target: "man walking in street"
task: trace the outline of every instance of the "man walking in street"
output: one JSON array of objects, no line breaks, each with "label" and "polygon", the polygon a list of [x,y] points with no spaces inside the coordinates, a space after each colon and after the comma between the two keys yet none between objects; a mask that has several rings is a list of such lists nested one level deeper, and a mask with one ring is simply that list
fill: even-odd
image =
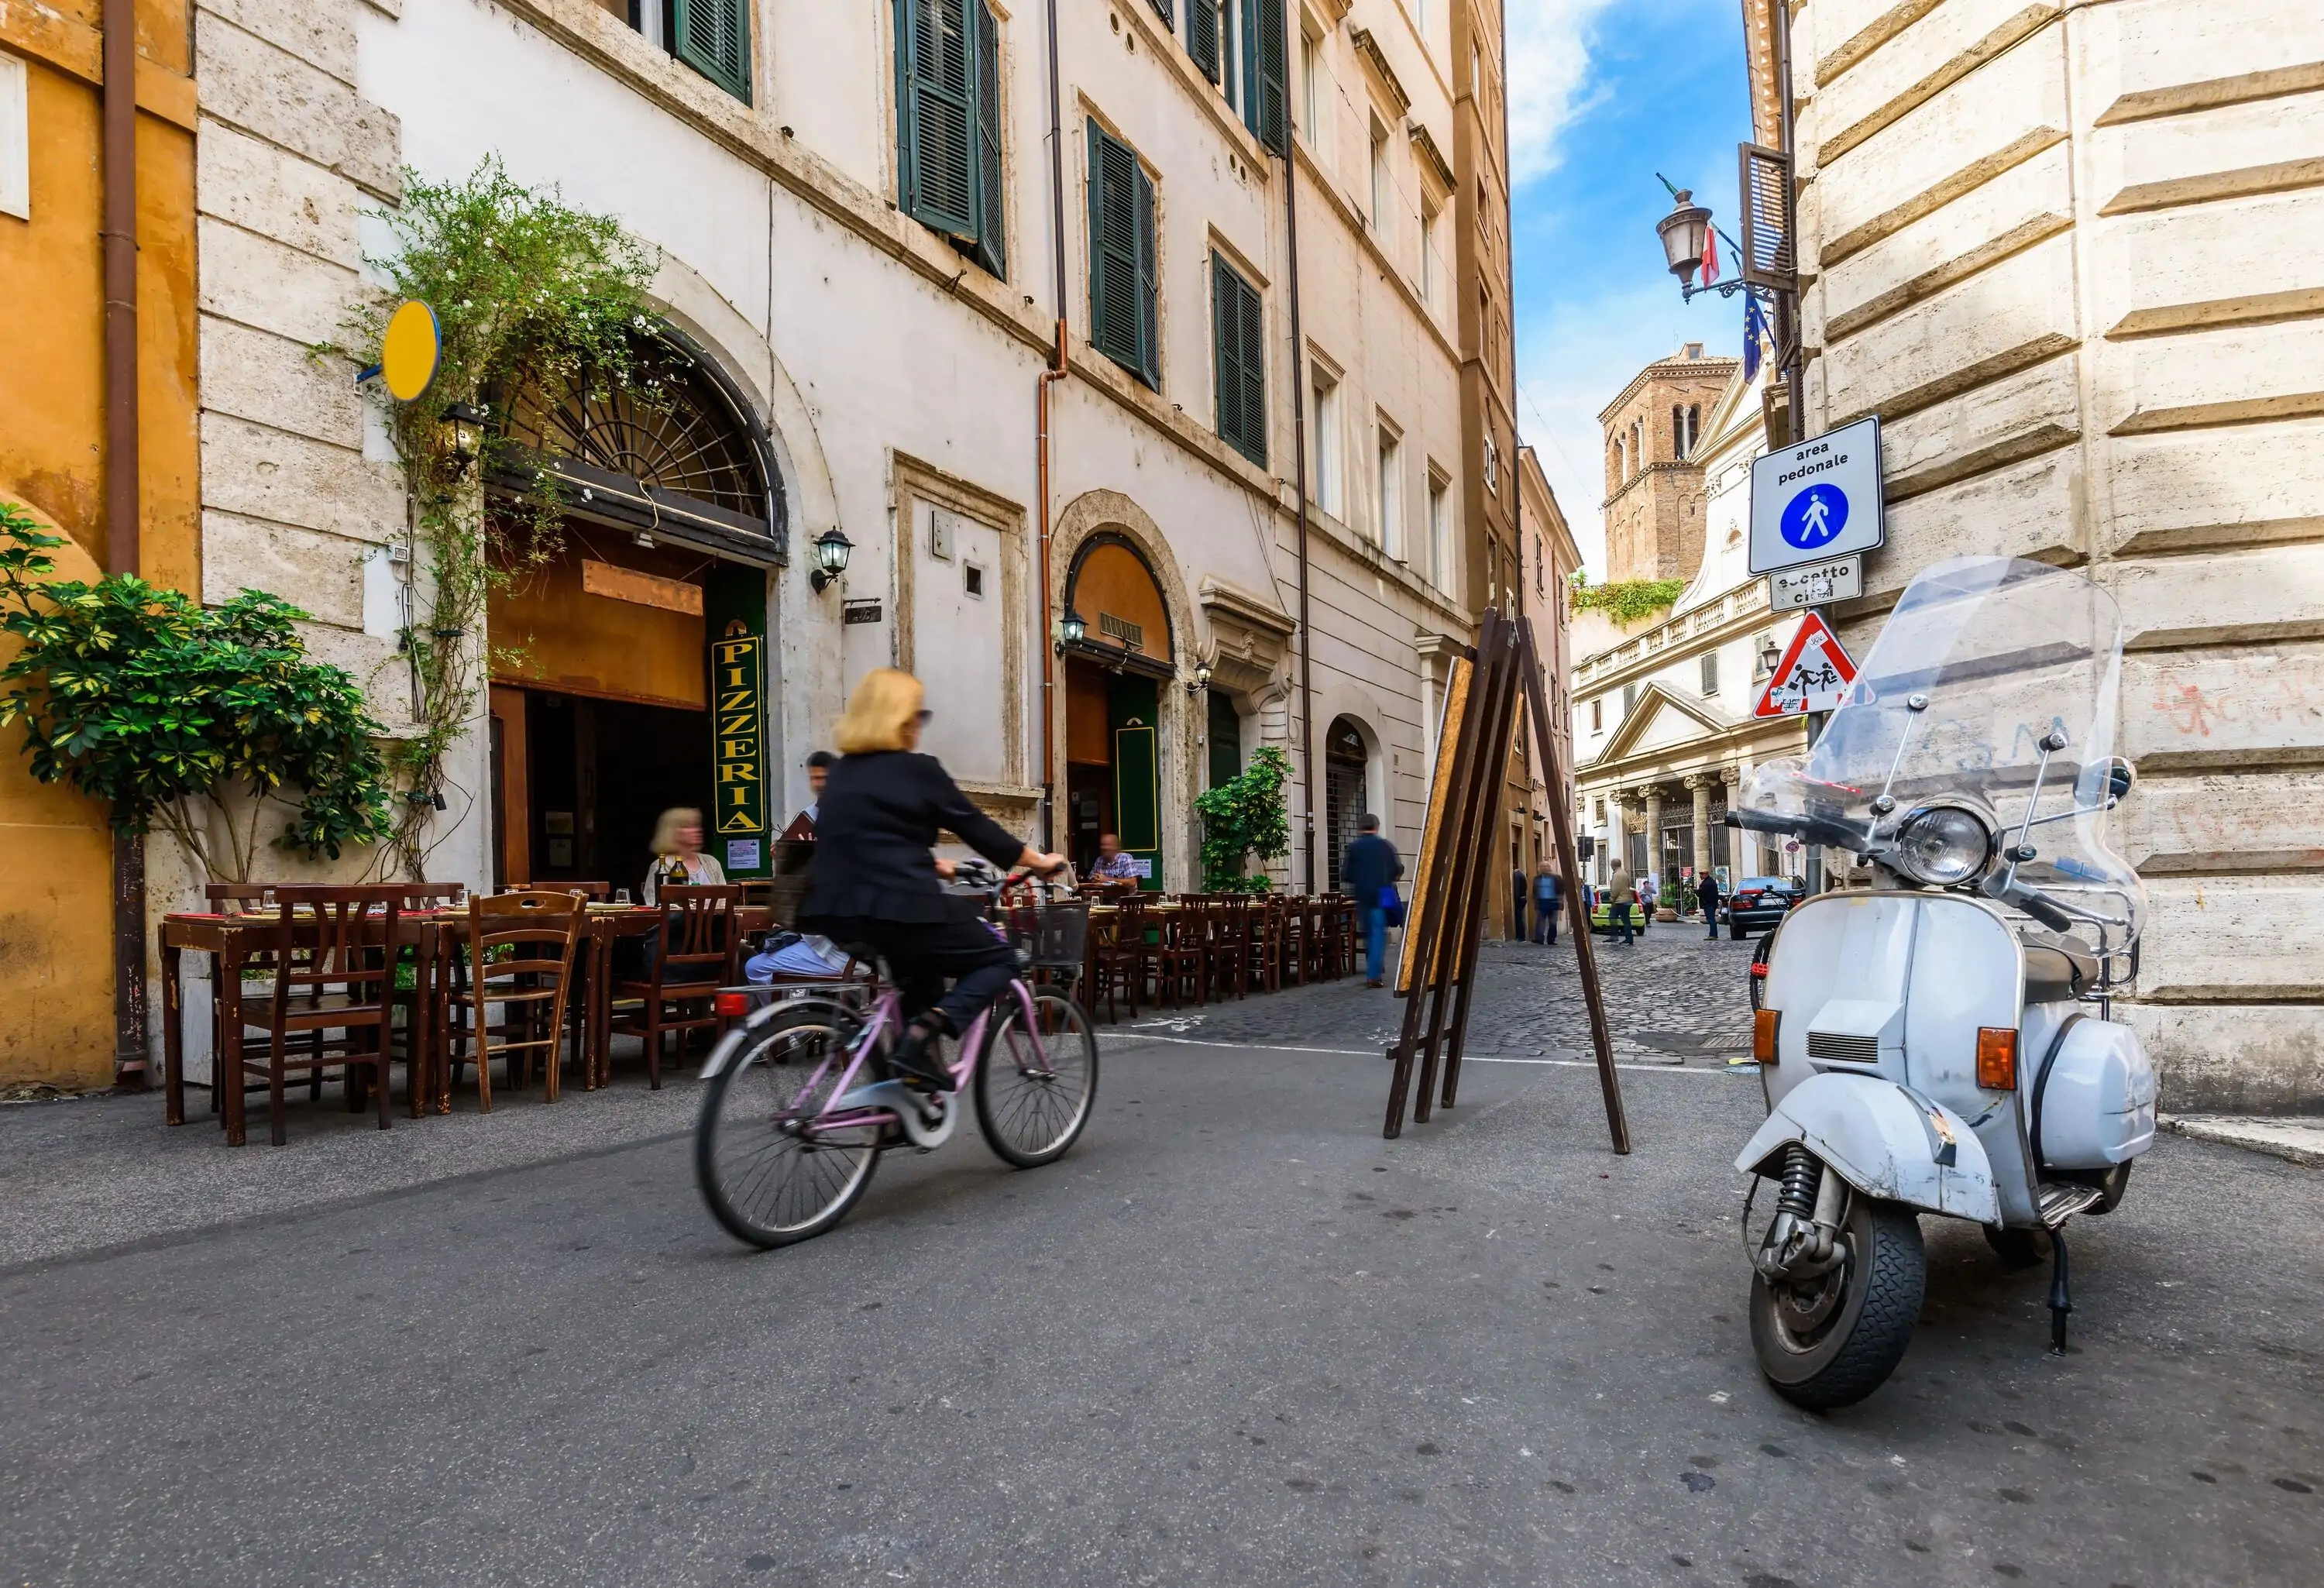
[{"label": "man walking in street", "polygon": [[1706,940],[1715,940],[1718,935],[1718,907],[1720,897],[1720,884],[1714,872],[1706,870],[1696,879],[1696,891],[1707,928]]},{"label": "man walking in street", "polygon": [[1533,941],[1554,946],[1556,941],[1557,918],[1561,901],[1560,882],[1552,862],[1545,860],[1540,863],[1532,888],[1536,920]]},{"label": "man walking in street", "polygon": [[1606,891],[1609,915],[1609,935],[1618,928],[1622,945],[1634,946],[1634,939],[1631,913],[1637,895],[1637,883],[1624,863],[1618,861],[1609,878]]},{"label": "man walking in street", "polygon": [[1366,812],[1358,818],[1359,834],[1349,842],[1343,853],[1341,873],[1342,890],[1357,901],[1363,923],[1367,987],[1382,987],[1386,925],[1383,894],[1403,873],[1404,866],[1393,844],[1379,836],[1378,817]]}]

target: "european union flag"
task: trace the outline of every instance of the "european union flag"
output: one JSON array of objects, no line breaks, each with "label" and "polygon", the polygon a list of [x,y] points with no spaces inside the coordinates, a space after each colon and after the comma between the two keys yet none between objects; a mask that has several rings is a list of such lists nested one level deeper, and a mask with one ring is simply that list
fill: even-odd
[{"label": "european union flag", "polygon": [[1743,372],[1747,383],[1757,377],[1762,356],[1762,339],[1767,335],[1764,314],[1757,294],[1746,291],[1745,343],[1743,355]]}]

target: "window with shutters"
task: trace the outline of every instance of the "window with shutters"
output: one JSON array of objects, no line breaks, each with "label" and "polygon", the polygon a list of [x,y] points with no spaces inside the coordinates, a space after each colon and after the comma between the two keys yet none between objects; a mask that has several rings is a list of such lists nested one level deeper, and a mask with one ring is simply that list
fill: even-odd
[{"label": "window with shutters", "polygon": [[1215,85],[1222,84],[1223,61],[1222,58],[1222,0],[1185,0],[1185,41],[1189,58],[1206,80]]},{"label": "window with shutters", "polygon": [[1438,589],[1451,591],[1454,576],[1450,510],[1450,481],[1441,469],[1431,464],[1428,481],[1427,520],[1430,550],[1430,576]]},{"label": "window with shutters", "polygon": [[1310,418],[1314,502],[1323,512],[1344,521],[1345,509],[1342,464],[1342,414],[1340,383],[1336,376],[1318,365],[1313,365],[1312,408]]},{"label": "window with shutters", "polygon": [[649,42],[689,65],[747,105],[752,101],[749,0],[599,0],[603,6],[642,35]]},{"label": "window with shutters", "polygon": [[1287,153],[1289,124],[1286,0],[1239,0],[1234,8],[1240,15],[1241,81],[1240,93],[1232,94],[1246,125],[1271,153]]},{"label": "window with shutters", "polygon": [[1375,542],[1386,555],[1402,561],[1406,556],[1403,522],[1403,470],[1400,435],[1384,415],[1378,416],[1376,434],[1376,511]]},{"label": "window with shutters", "polygon": [[1703,653],[1700,660],[1701,680],[1701,693],[1706,697],[1717,697],[1720,688],[1719,668],[1719,654],[1715,650]]},{"label": "window with shutters", "polygon": [[1213,305],[1217,425],[1219,436],[1256,464],[1265,467],[1268,457],[1262,303],[1259,292],[1220,254],[1213,253]]},{"label": "window with shutters", "polygon": [[1157,283],[1156,204],[1152,179],[1134,151],[1092,119],[1087,124],[1091,345],[1150,387],[1159,390]]},{"label": "window with shutters", "polygon": [[997,276],[1006,276],[1006,198],[1002,158],[1000,32],[997,16],[986,0],[896,0],[899,208],[923,224],[948,236],[956,247]]}]

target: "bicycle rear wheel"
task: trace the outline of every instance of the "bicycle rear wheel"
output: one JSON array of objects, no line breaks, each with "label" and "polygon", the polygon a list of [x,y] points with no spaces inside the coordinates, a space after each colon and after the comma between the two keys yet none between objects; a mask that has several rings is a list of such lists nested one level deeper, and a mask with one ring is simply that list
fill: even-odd
[{"label": "bicycle rear wheel", "polygon": [[1088,1121],[1097,1085],[1099,1049],[1089,1019],[1074,1001],[1049,991],[1033,995],[1034,1023],[1029,1029],[1013,991],[1003,998],[975,1071],[974,1087],[980,1129],[996,1154],[1013,1167],[1032,1168],[1053,1162],[1067,1152]]},{"label": "bicycle rear wheel", "polygon": [[836,1131],[812,1128],[837,1093],[858,1024],[837,1006],[809,1007],[780,1018],[707,1085],[696,1132],[696,1178],[708,1208],[724,1229],[742,1241],[764,1248],[782,1246],[822,1233],[845,1214],[866,1188],[878,1161],[881,1131],[870,1125]]}]

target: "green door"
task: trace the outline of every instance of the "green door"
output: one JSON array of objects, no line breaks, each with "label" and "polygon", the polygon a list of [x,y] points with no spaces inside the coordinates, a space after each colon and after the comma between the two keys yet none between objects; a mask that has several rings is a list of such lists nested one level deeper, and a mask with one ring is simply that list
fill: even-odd
[{"label": "green door", "polygon": [[1108,716],[1113,752],[1115,826],[1123,851],[1147,863],[1148,873],[1140,885],[1146,891],[1160,891],[1163,885],[1158,776],[1157,688],[1152,679],[1120,673],[1108,679]]}]

